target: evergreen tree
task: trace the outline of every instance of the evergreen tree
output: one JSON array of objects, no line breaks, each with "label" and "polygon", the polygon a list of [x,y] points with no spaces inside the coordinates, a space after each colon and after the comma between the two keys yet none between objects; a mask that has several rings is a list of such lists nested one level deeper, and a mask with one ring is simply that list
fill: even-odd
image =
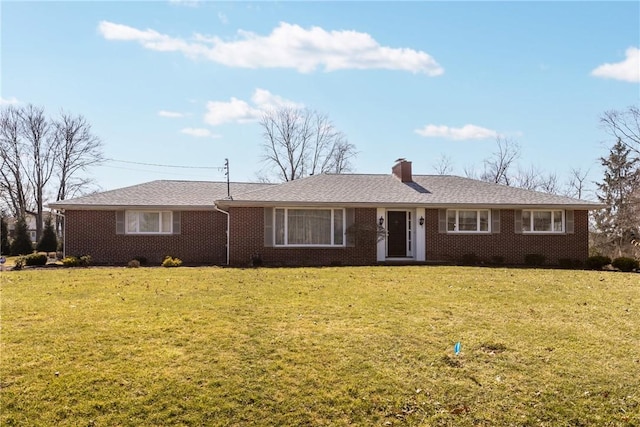
[{"label": "evergreen tree", "polygon": [[4,216],[0,218],[0,253],[3,255],[8,255],[10,251],[10,246],[8,236],[8,226]]},{"label": "evergreen tree", "polygon": [[603,181],[597,184],[598,188],[597,196],[600,202],[607,206],[594,214],[595,225],[600,238],[598,246],[601,251],[615,257],[630,253],[630,245],[631,235],[639,231],[639,211],[635,196],[640,188],[640,158],[633,156],[630,148],[619,139],[611,149],[608,157],[599,159],[605,168]]},{"label": "evergreen tree", "polygon": [[10,252],[12,256],[31,254],[33,251],[33,245],[28,234],[27,225],[26,221],[24,217],[20,217],[16,222],[15,229],[15,235],[10,247]]},{"label": "evergreen tree", "polygon": [[48,216],[45,223],[42,236],[40,240],[37,245],[36,250],[40,252],[55,252],[57,249],[57,238],[51,216]]}]

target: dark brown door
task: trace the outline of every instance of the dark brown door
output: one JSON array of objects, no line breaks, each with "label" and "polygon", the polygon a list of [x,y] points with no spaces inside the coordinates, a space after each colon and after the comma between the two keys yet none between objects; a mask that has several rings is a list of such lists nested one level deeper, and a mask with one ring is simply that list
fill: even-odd
[{"label": "dark brown door", "polygon": [[387,257],[407,257],[407,228],[406,211],[387,211],[387,229],[388,233],[387,240]]}]

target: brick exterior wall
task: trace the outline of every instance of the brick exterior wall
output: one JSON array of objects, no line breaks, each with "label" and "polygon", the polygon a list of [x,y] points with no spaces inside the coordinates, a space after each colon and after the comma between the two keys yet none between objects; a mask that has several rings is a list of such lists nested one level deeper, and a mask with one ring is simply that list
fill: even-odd
[{"label": "brick exterior wall", "polygon": [[574,234],[514,234],[515,223],[514,210],[501,210],[500,233],[482,235],[478,234],[456,234],[438,233],[438,209],[427,209],[425,221],[426,245],[426,255],[427,261],[459,262],[465,254],[474,254],[481,260],[486,262],[495,256],[503,257],[506,264],[524,264],[524,257],[528,254],[541,254],[545,256],[547,264],[557,264],[559,259],[567,258],[583,261],[588,257],[588,211],[574,211]]},{"label": "brick exterior wall", "polygon": [[[146,257],[150,265],[158,265],[166,255],[177,257],[187,264],[202,265],[223,265],[226,260],[226,215],[213,211],[182,211],[181,216],[181,233],[176,235],[134,235],[116,234],[116,211],[102,211],[66,210],[66,255],[91,255],[95,264],[124,265],[135,257]],[[514,234],[514,210],[501,210],[501,232],[487,235],[438,233],[438,209],[427,209],[425,217],[426,262],[459,262],[465,254],[475,254],[480,260],[489,261],[495,256],[503,257],[506,264],[523,264],[525,254],[541,254],[545,256],[548,264],[557,264],[559,259],[566,258],[584,261],[588,256],[588,211],[574,211],[574,234],[544,235]],[[376,242],[373,236],[370,241],[358,241],[356,246],[332,248],[298,248],[264,247],[264,207],[246,208],[230,208],[230,264],[236,266],[249,266],[253,256],[259,255],[264,265],[273,266],[329,265],[376,265]],[[356,208],[355,213],[355,224],[377,224],[376,208]]]},{"label": "brick exterior wall", "polygon": [[224,264],[226,259],[226,215],[213,211],[181,211],[181,233],[173,235],[136,235],[116,234],[116,211],[101,211],[67,210],[65,214],[66,226],[66,246],[65,251],[67,255],[90,255],[96,265],[124,265],[136,257],[145,257],[150,265],[159,265],[166,255],[180,258],[185,264],[214,265]]},{"label": "brick exterior wall", "polygon": [[[372,265],[376,263],[376,243],[373,237],[370,242],[358,242],[358,246],[352,246],[332,248],[299,248],[265,247],[264,226],[264,207],[254,208],[231,208],[229,212],[231,217],[230,234],[232,243],[230,253],[230,265],[245,266],[250,264],[253,256],[259,255],[264,265],[272,266],[333,265]],[[355,224],[376,224],[376,209],[372,208],[365,209],[355,209]]]}]

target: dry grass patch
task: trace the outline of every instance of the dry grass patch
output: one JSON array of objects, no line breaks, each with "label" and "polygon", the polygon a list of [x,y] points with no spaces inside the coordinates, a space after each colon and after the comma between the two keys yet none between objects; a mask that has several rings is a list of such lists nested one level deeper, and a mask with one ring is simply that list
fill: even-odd
[{"label": "dry grass patch", "polygon": [[[631,426],[640,424],[640,286],[637,275],[603,272],[432,267],[368,267],[364,268],[278,269],[162,268],[101,268],[2,272],[0,278],[2,328],[0,371],[1,425],[137,426],[142,425],[527,425],[610,425]],[[454,356],[453,345],[460,340],[463,351]]]}]

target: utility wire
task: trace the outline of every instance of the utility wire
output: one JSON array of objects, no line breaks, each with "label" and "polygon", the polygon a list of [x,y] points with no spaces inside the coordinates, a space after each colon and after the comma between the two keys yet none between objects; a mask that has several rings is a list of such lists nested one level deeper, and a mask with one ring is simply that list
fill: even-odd
[{"label": "utility wire", "polygon": [[106,161],[131,164],[138,165],[160,167],[174,168],[191,169],[201,169],[223,171],[227,169],[224,167],[202,166],[195,166],[173,165],[159,164],[138,162],[121,160],[115,159],[107,158]]}]

